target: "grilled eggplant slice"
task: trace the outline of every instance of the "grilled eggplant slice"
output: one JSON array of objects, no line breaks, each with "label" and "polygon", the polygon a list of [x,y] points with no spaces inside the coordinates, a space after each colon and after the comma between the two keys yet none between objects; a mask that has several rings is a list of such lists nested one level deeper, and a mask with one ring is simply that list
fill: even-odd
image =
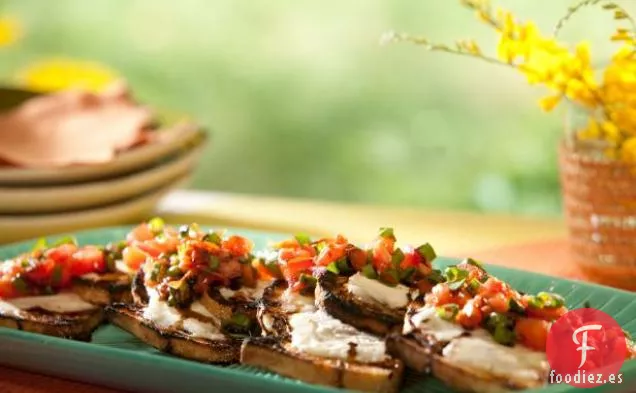
[{"label": "grilled eggplant slice", "polygon": [[363,363],[311,356],[294,350],[287,341],[272,337],[258,337],[245,340],[241,349],[241,363],[265,369],[287,377],[304,381],[304,382],[367,392],[390,393],[397,392],[402,382],[404,371],[403,363],[398,360],[389,360],[379,363]]},{"label": "grilled eggplant slice", "polygon": [[83,341],[89,341],[93,332],[100,326],[104,319],[104,313],[102,308],[95,308],[94,310],[72,313],[55,313],[42,309],[34,309],[17,313],[12,313],[4,312],[0,308],[0,327],[2,327],[46,335]]},{"label": "grilled eggplant slice", "polygon": [[257,314],[258,322],[264,336],[281,337],[289,336],[291,329],[289,325],[289,315],[296,313],[315,309],[313,293],[309,294],[291,294],[287,291],[288,287],[287,281],[280,279],[272,282],[264,291],[259,303]]},{"label": "grilled eggplant slice", "polygon": [[407,367],[421,373],[431,374],[458,391],[474,393],[507,392],[541,387],[546,384],[549,370],[544,354],[523,348],[504,346],[493,341],[488,333],[481,329],[468,331],[445,321],[435,320],[435,316],[431,313],[425,318],[416,316],[422,309],[422,305],[414,302],[407,313],[404,333],[393,332],[387,339],[387,352],[403,360]]},{"label": "grilled eggplant slice", "polygon": [[360,330],[374,334],[384,336],[394,331],[401,329],[407,308],[392,308],[374,301],[368,301],[352,294],[347,288],[348,277],[340,276],[328,271],[318,273],[318,281],[316,289],[316,304],[334,317]]},{"label": "grilled eggplant slice", "polygon": [[78,278],[73,281],[73,291],[86,301],[95,304],[103,306],[114,303],[128,303],[132,302],[131,283],[132,279],[128,274],[121,272],[116,273],[96,274],[89,274]]},{"label": "grilled eggplant slice", "polygon": [[143,306],[131,304],[115,304],[106,308],[108,318],[111,323],[129,332],[144,342],[163,352],[169,353],[177,356],[201,362],[217,364],[228,364],[238,362],[240,354],[241,340],[228,337],[224,339],[214,340],[189,336],[183,332],[175,329],[163,329],[143,317]]}]

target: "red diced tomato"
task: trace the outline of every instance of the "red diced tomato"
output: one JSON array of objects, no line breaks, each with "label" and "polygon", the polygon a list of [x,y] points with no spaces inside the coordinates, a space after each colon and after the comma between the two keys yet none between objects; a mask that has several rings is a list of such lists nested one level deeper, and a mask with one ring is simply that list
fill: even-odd
[{"label": "red diced tomato", "polygon": [[493,277],[489,277],[486,282],[481,285],[479,289],[479,294],[487,298],[491,297],[497,294],[504,292],[505,285],[499,280]]},{"label": "red diced tomato", "polygon": [[55,262],[51,259],[46,259],[39,262],[34,266],[28,269],[25,273],[26,278],[31,282],[37,285],[48,285],[52,272],[55,266]]},{"label": "red diced tomato", "polygon": [[237,257],[243,257],[249,254],[253,246],[251,242],[247,239],[240,236],[234,235],[222,241],[222,248],[228,251],[232,256]]},{"label": "red diced tomato", "polygon": [[130,232],[127,234],[126,239],[128,243],[137,242],[142,242],[154,239],[155,235],[151,230],[147,223],[142,223],[136,227]]},{"label": "red diced tomato", "polygon": [[72,255],[71,266],[71,273],[75,276],[79,276],[93,272],[100,273],[104,271],[106,267],[106,263],[104,253],[96,247],[92,246],[86,246],[78,250]]},{"label": "red diced tomato", "polygon": [[502,293],[498,293],[488,299],[488,304],[492,309],[494,311],[500,313],[506,313],[509,308],[509,299]]},{"label": "red diced tomato", "polygon": [[45,252],[45,256],[52,259],[56,262],[68,261],[71,257],[76,250],[77,252],[77,246],[71,243],[67,243],[48,250]]},{"label": "red diced tomato", "polygon": [[0,299],[5,299],[12,298],[18,296],[18,292],[17,291],[10,280],[8,279],[0,278]]},{"label": "red diced tomato", "polygon": [[312,257],[299,257],[290,260],[285,263],[281,265],[281,269],[285,278],[289,281],[297,281],[302,273],[306,273],[310,271],[314,265]]},{"label": "red diced tomato", "polygon": [[531,318],[522,318],[517,321],[515,327],[515,332],[518,339],[522,344],[532,349],[540,351],[545,351],[546,347],[547,337],[550,325],[547,321]]},{"label": "red diced tomato", "polygon": [[135,246],[127,246],[123,251],[122,255],[123,261],[129,268],[133,270],[137,270],[145,261],[148,256],[144,251]]},{"label": "red diced tomato", "polygon": [[401,269],[416,268],[422,263],[422,257],[414,250],[410,249],[406,249],[406,252],[404,252],[404,259],[401,261],[400,266]]},{"label": "red diced tomato", "polygon": [[478,327],[481,323],[483,316],[479,307],[476,306],[474,299],[469,299],[465,304],[458,314],[456,319],[459,324],[468,329],[472,329]]},{"label": "red diced tomato", "polygon": [[324,247],[320,253],[316,258],[316,265],[322,266],[326,266],[333,262],[338,260],[345,256],[346,252],[346,244],[329,244]]},{"label": "red diced tomato", "polygon": [[221,262],[217,271],[221,276],[227,279],[231,279],[243,276],[242,275],[242,270],[241,263],[234,259],[225,262]]}]

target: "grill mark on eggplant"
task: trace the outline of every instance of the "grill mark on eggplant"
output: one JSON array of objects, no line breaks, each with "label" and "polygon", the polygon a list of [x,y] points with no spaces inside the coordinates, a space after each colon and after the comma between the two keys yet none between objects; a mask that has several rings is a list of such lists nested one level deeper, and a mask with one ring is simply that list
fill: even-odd
[{"label": "grill mark on eggplant", "polygon": [[88,311],[62,314],[60,313],[55,313],[39,308],[21,311],[18,315],[9,315],[0,313],[0,326],[8,328],[58,337],[72,339],[80,341],[90,341],[93,332],[101,325],[104,320],[104,314],[103,309],[99,308]]},{"label": "grill mark on eggplant", "polygon": [[382,336],[386,335],[402,326],[407,308],[394,309],[375,302],[367,302],[349,293],[346,285],[348,278],[339,276],[327,271],[319,273],[316,294],[317,304],[334,317],[362,331]]}]

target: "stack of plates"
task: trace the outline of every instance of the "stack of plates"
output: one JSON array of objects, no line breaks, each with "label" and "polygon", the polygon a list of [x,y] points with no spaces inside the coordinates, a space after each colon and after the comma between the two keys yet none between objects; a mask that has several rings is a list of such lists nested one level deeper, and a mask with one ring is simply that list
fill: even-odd
[{"label": "stack of plates", "polygon": [[161,132],[159,140],[119,154],[113,161],[99,165],[79,166],[56,169],[28,169],[0,166],[0,244],[40,236],[44,234],[68,232],[90,227],[133,223],[149,216],[158,202],[168,191],[186,184],[196,164],[206,139],[206,134],[203,130],[188,125],[181,127],[173,127]]}]

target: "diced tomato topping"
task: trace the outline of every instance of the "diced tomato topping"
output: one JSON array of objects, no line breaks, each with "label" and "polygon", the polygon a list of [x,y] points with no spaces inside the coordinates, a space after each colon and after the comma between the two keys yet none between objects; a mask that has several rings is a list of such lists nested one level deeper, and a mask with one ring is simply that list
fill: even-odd
[{"label": "diced tomato topping", "polygon": [[458,314],[456,319],[459,324],[465,328],[469,329],[473,329],[477,327],[481,324],[483,316],[480,309],[478,305],[476,304],[474,299],[469,299],[465,304]]},{"label": "diced tomato topping", "polygon": [[242,275],[242,265],[235,259],[231,259],[220,263],[217,271],[219,275],[227,279],[231,279],[243,276]]},{"label": "diced tomato topping", "polygon": [[149,240],[151,241],[141,242],[135,241],[131,243],[131,246],[137,248],[153,258],[156,258],[163,253],[162,248],[158,246],[157,242],[153,240]]},{"label": "diced tomato topping", "polygon": [[348,259],[351,265],[356,271],[360,271],[367,263],[367,253],[361,249],[356,247],[349,250],[348,253]]},{"label": "diced tomato topping", "polygon": [[130,269],[135,270],[139,269],[140,266],[145,262],[148,255],[143,251],[139,248],[135,246],[127,246],[123,251],[122,255],[123,261]]},{"label": "diced tomato topping", "polygon": [[142,223],[136,227],[130,232],[127,235],[126,240],[130,243],[135,242],[144,242],[155,238],[155,234],[151,230],[147,223]]},{"label": "diced tomato topping", "polygon": [[5,298],[12,298],[18,296],[18,293],[11,281],[9,279],[1,278],[0,279],[0,299]]},{"label": "diced tomato topping", "polygon": [[232,256],[237,257],[243,257],[250,253],[253,246],[251,242],[247,239],[243,237],[234,235],[222,241],[222,248],[228,251]]},{"label": "diced tomato topping", "polygon": [[394,241],[388,238],[383,237],[379,237],[374,243],[372,250],[373,262],[373,266],[375,267],[376,271],[381,272],[391,267],[392,256],[394,245]]},{"label": "diced tomato topping", "polygon": [[[44,260],[36,263],[35,266],[28,268],[24,274],[29,281],[35,284],[44,286],[48,285],[53,270],[56,264],[53,259],[48,258]],[[2,297],[0,293],[0,298]]]},{"label": "diced tomato topping", "polygon": [[522,344],[532,349],[540,351],[545,351],[546,347],[547,337],[550,325],[547,321],[533,318],[521,318],[516,322],[515,331],[517,338]]},{"label": "diced tomato topping", "polygon": [[488,299],[487,302],[490,307],[491,307],[493,311],[500,313],[506,313],[509,309],[509,299],[502,293],[498,293]]},{"label": "diced tomato topping", "polygon": [[[418,268],[422,262],[422,258],[420,254],[416,251],[412,249],[407,249],[404,253],[404,258],[400,264],[400,268],[404,270],[410,268]],[[430,274],[430,268],[428,272]]]},{"label": "diced tomato topping", "polygon": [[253,263],[253,266],[256,270],[258,277],[263,280],[271,280],[275,278],[272,272],[259,260],[255,260]]},{"label": "diced tomato topping", "polygon": [[314,266],[313,258],[309,257],[297,257],[286,262],[281,265],[281,269],[284,276],[288,281],[293,282],[297,281],[302,273],[309,273]]},{"label": "diced tomato topping", "polygon": [[316,258],[316,265],[321,266],[326,266],[333,262],[338,260],[345,256],[346,252],[346,244],[335,243],[331,243],[326,245],[318,255]]},{"label": "diced tomato topping", "polygon": [[93,272],[103,272],[106,268],[106,263],[104,254],[101,250],[94,246],[86,246],[78,250],[72,255],[71,262],[71,273],[75,276],[79,276]]},{"label": "diced tomato topping", "polygon": [[52,259],[56,262],[65,261],[69,260],[72,256],[77,250],[77,246],[73,244],[69,243],[67,244],[63,244],[57,247],[50,249],[45,252],[45,256]]}]

